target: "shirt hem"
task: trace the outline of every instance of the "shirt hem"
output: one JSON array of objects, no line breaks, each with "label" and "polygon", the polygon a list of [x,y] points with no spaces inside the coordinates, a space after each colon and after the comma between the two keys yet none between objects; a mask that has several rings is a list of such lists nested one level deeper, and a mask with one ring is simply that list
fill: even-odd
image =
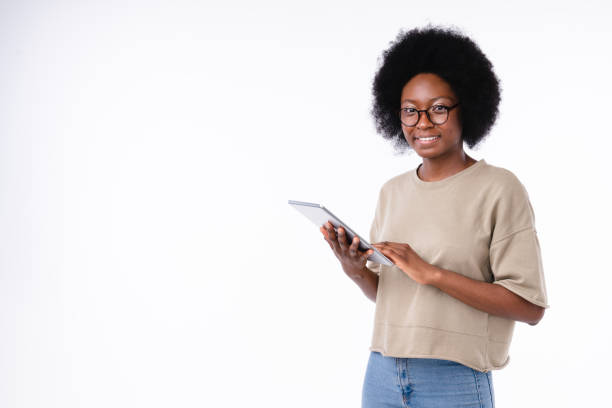
[{"label": "shirt hem", "polygon": [[481,368],[474,365],[466,361],[452,356],[440,354],[419,354],[415,353],[385,354],[385,352],[382,348],[371,346],[368,350],[381,353],[384,357],[409,358],[421,358],[442,359],[456,362],[466,366],[480,372],[485,372],[502,369],[508,365],[510,358],[509,355],[506,360],[502,365],[498,366],[493,366],[489,368]]},{"label": "shirt hem", "polygon": [[370,351],[378,351],[385,356],[423,358],[439,358],[454,361],[479,371],[484,372],[505,367],[508,363],[509,358],[508,353],[510,346],[510,342],[495,340],[478,335],[465,334],[423,326],[394,326],[387,323],[376,324],[370,346]]},{"label": "shirt hem", "polygon": [[536,299],[526,295],[522,293],[521,289],[517,287],[511,283],[501,280],[497,281],[491,282],[501,286],[517,295],[534,304],[538,306],[542,307],[546,309],[550,308],[547,302]]}]

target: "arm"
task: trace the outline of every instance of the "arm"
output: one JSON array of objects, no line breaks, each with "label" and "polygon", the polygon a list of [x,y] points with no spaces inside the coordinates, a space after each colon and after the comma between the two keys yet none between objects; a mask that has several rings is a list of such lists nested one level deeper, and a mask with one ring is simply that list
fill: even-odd
[{"label": "arm", "polygon": [[390,242],[371,244],[381,251],[386,256],[390,258],[401,270],[418,283],[434,286],[451,296],[479,310],[495,315],[527,323],[531,325],[537,324],[544,314],[544,308],[531,303],[503,287],[499,285],[472,279],[455,272],[437,267],[426,262],[407,244]]},{"label": "arm", "polygon": [[436,287],[444,292],[473,307],[487,313],[535,325],[540,321],[544,314],[544,308],[530,302],[501,286],[491,283],[471,279],[455,272],[430,265],[425,266],[430,270],[425,274],[430,277],[428,284]]},{"label": "arm", "polygon": [[363,252],[358,250],[359,241],[359,237],[354,237],[353,242],[349,244],[347,241],[345,232],[343,228],[339,226],[337,234],[329,221],[319,229],[339,260],[346,275],[350,277],[362,290],[367,297],[374,302],[376,302],[376,296],[378,285],[378,275],[366,267],[367,257],[374,251],[370,250]]},{"label": "arm", "polygon": [[353,273],[346,273],[361,289],[366,296],[367,297],[374,302],[376,302],[376,298],[379,279],[378,274],[365,267],[361,270],[357,271]]}]

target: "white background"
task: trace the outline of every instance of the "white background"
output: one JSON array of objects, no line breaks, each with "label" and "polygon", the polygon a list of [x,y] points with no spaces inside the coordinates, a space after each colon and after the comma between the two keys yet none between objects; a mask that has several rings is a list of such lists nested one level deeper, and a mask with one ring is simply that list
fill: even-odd
[{"label": "white background", "polygon": [[473,38],[493,62],[503,88],[499,121],[483,144],[469,155],[513,171],[526,186],[535,212],[551,307],[537,327],[517,322],[508,367],[493,373],[497,407],[558,407],[599,406],[607,397],[612,338],[610,288],[610,133],[611,69],[609,7],[604,1],[504,2],[271,2],[225,1],[2,1],[0,12],[0,406],[5,407],[354,407],[359,406],[375,307],[345,275],[315,226],[286,204],[289,199],[323,203],[362,234],[368,233],[380,186],[390,177],[418,166],[418,155],[395,156],[391,146],[375,133],[370,115],[371,83],[379,57],[400,30],[431,23],[455,25]]}]

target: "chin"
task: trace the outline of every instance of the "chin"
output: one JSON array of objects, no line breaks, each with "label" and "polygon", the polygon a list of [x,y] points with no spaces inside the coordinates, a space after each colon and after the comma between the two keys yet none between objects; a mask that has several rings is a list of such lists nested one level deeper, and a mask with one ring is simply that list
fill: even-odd
[{"label": "chin", "polygon": [[437,151],[438,150],[426,149],[415,149],[413,146],[413,149],[420,157],[430,159],[440,156],[441,156],[441,152]]},{"label": "chin", "polygon": [[413,143],[408,143],[412,150],[414,150],[420,157],[427,158],[433,158],[439,156],[443,153],[443,146],[436,146],[433,148],[429,147],[423,147],[419,145],[416,141],[411,142]]}]

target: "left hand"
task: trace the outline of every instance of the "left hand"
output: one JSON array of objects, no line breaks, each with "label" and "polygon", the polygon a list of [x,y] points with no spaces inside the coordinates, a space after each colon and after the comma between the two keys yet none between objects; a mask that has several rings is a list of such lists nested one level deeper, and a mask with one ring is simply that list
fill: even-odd
[{"label": "left hand", "polygon": [[418,283],[423,284],[430,284],[432,275],[431,265],[422,259],[408,244],[384,241],[385,242],[376,243],[372,244],[375,248],[388,258],[407,275]]}]

